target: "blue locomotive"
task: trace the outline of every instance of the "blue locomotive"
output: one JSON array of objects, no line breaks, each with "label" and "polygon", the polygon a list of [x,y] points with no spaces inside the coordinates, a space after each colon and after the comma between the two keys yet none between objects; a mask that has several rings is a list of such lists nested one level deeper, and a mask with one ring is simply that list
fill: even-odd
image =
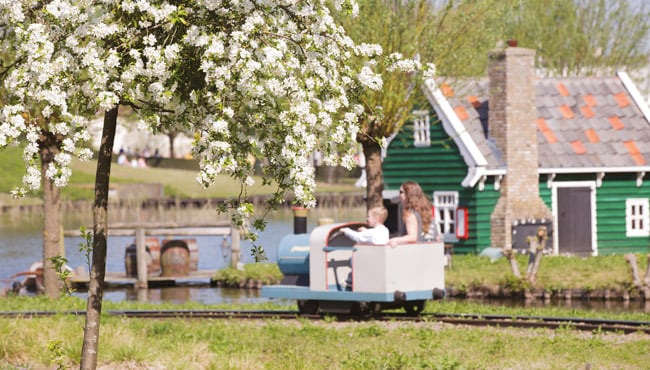
[{"label": "blue locomotive", "polygon": [[285,235],[278,246],[277,261],[284,278],[280,285],[264,286],[261,291],[261,297],[296,300],[301,314],[368,314],[386,309],[403,308],[408,314],[415,315],[421,312],[427,300],[444,298],[445,292],[445,260],[443,243],[413,243],[395,246],[356,244],[344,235],[341,229],[348,227],[354,229],[368,225],[359,222],[326,224],[316,227],[310,234],[306,233],[306,218],[294,217],[294,234]]}]

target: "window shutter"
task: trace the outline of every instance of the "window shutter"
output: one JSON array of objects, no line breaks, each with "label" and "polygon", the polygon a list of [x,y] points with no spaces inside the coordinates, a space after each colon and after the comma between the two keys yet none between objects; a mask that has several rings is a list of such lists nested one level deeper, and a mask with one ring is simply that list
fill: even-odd
[{"label": "window shutter", "polygon": [[469,235],[468,230],[468,207],[458,207],[456,210],[456,221],[457,225],[456,230],[456,235],[457,239],[468,239]]}]

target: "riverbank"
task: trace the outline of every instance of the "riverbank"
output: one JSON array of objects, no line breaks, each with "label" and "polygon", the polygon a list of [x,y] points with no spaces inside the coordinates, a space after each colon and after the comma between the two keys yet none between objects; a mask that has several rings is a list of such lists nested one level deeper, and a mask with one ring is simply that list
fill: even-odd
[{"label": "riverbank", "polygon": [[[493,299],[509,299],[554,301],[590,300],[627,302],[632,301],[650,302],[648,272],[635,282],[634,274],[625,256],[621,255],[586,257],[564,256],[543,256],[534,284],[525,279],[518,279],[513,275],[509,261],[505,257],[494,260],[488,257],[472,255],[453,255],[453,266],[444,272],[448,298]],[[275,264],[252,264],[243,271],[229,268],[218,271],[213,279],[217,286],[256,289],[265,284],[278,284],[282,277]],[[637,271],[648,271],[648,255],[635,255],[637,262]],[[520,271],[526,271],[528,256],[520,255],[516,259]]]}]

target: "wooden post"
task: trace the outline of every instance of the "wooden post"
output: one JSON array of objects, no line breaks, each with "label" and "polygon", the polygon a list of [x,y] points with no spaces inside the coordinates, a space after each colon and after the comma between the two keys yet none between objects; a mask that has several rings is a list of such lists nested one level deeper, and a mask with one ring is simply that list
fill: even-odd
[{"label": "wooden post", "polygon": [[625,257],[626,262],[630,265],[633,281],[634,285],[637,287],[641,287],[642,283],[639,277],[636,256],[633,254],[626,254]]},{"label": "wooden post", "polygon": [[506,257],[509,260],[512,272],[515,277],[519,279],[521,278],[521,274],[520,274],[516,258],[516,254],[512,248],[504,248],[503,253]]},{"label": "wooden post", "polygon": [[236,269],[239,262],[240,250],[240,235],[238,227],[236,225],[232,225],[231,228],[231,267]]},{"label": "wooden post", "polygon": [[138,227],[136,230],[136,248],[137,270],[137,281],[135,285],[136,288],[148,288],[147,273],[146,243],[145,238],[145,231],[143,227]]},{"label": "wooden post", "polygon": [[647,257],[647,264],[646,271],[645,275],[644,280],[645,285],[650,286],[650,253]]}]

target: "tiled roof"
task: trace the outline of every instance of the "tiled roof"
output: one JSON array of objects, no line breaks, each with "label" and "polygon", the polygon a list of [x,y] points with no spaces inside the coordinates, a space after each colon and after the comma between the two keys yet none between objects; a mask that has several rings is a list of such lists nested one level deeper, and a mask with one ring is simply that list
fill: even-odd
[{"label": "tiled roof", "polygon": [[[538,79],[536,84],[538,143],[538,157],[540,169],[602,168],[650,166],[650,124],[619,77],[597,78],[564,78]],[[488,113],[488,79],[458,82],[446,81],[440,85],[440,89],[487,161],[487,169],[501,169],[505,168],[489,134],[485,135]]]}]

